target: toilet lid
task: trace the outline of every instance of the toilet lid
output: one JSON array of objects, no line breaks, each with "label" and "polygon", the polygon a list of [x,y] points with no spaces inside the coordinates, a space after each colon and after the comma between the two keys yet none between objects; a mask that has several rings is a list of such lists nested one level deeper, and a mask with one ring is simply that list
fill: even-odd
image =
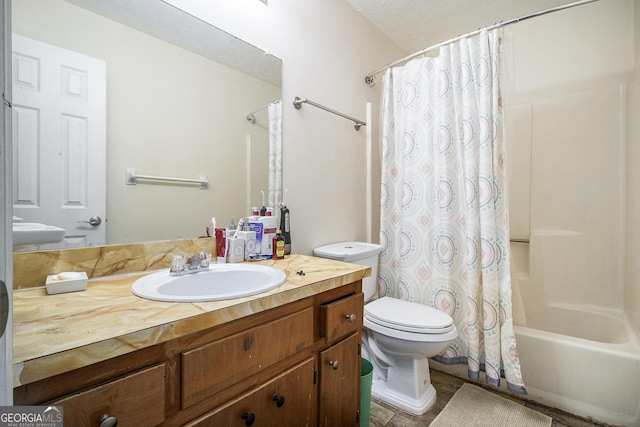
[{"label": "toilet lid", "polygon": [[380,325],[396,329],[413,332],[424,333],[442,333],[450,331],[454,327],[452,317],[445,313],[436,309],[421,304],[389,297],[383,297],[365,305],[365,316],[371,321]]}]

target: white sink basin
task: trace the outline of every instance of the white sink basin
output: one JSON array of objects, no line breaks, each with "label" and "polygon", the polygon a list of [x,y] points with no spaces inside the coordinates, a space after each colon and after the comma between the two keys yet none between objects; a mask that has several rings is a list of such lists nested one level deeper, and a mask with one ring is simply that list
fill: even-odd
[{"label": "white sink basin", "polygon": [[62,241],[65,235],[65,231],[63,228],[37,223],[26,223],[14,222],[12,225],[13,247],[25,247],[48,244],[58,243]]},{"label": "white sink basin", "polygon": [[132,292],[137,296],[153,300],[173,302],[199,302],[231,299],[258,294],[275,288],[283,284],[287,280],[284,272],[276,268],[262,265],[244,264],[215,264],[210,266],[210,270],[179,276],[170,276],[168,269],[142,277],[134,282],[132,286]]}]

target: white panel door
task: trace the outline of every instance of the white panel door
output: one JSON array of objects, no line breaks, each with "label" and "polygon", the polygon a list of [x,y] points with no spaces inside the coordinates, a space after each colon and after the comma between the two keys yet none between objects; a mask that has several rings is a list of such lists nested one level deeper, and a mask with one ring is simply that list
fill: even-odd
[{"label": "white panel door", "polygon": [[[13,215],[22,218],[24,222],[36,222],[65,228],[66,234],[63,244],[43,246],[39,249],[91,246],[105,244],[106,186],[106,65],[104,61],[18,35],[13,34],[12,51],[13,126],[12,131],[14,165],[13,172]],[[100,224],[89,224],[90,218],[100,218]]]}]

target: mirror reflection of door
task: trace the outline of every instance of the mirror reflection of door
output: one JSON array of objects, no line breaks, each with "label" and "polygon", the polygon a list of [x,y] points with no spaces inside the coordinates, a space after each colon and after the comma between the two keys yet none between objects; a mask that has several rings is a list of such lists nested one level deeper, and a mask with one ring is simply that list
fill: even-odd
[{"label": "mirror reflection of door", "polygon": [[105,244],[106,183],[106,65],[104,61],[14,34],[12,63],[13,115],[13,215],[25,222],[45,223],[66,229],[65,239],[61,244],[40,246],[31,249],[48,249],[91,246]]}]

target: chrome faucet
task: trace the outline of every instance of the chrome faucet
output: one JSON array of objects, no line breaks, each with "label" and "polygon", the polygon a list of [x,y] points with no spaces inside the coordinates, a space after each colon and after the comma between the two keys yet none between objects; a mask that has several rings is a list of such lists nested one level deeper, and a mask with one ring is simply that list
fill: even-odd
[{"label": "chrome faucet", "polygon": [[169,272],[173,276],[177,276],[205,271],[209,270],[211,255],[209,252],[204,251],[190,256],[187,260],[182,254],[175,255]]}]

